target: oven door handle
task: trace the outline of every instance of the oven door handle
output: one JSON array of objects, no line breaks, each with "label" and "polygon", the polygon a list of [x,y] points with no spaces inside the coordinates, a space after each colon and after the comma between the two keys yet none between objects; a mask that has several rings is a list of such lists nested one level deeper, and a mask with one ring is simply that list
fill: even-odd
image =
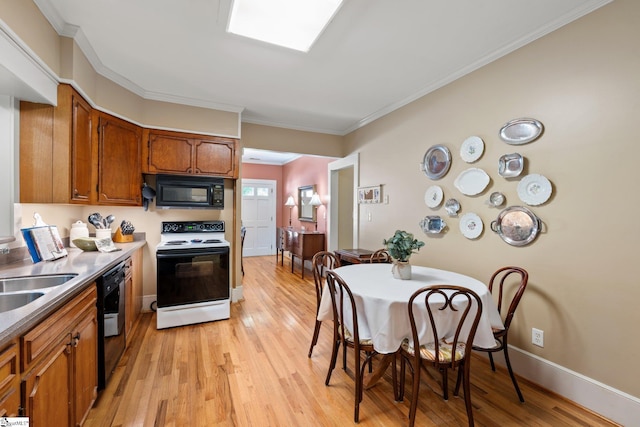
[{"label": "oven door handle", "polygon": [[178,253],[169,253],[160,251],[156,252],[156,256],[158,259],[181,258],[186,257],[201,256],[222,255],[230,253],[228,249],[222,249],[220,250],[213,250],[198,252],[191,252],[193,251]]}]

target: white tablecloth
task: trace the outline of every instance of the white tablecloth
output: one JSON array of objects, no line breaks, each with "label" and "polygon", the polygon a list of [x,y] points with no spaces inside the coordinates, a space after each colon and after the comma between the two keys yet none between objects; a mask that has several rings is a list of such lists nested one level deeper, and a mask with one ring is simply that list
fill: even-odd
[{"label": "white tablecloth", "polygon": [[[483,309],[473,345],[492,348],[495,344],[492,328],[503,328],[503,324],[494,301],[486,285],[480,281],[464,275],[448,271],[412,265],[412,280],[402,280],[393,278],[391,271],[391,264],[374,264],[347,265],[334,270],[347,284],[353,293],[358,313],[360,339],[371,338],[377,353],[394,353],[405,338],[410,338],[411,331],[407,305],[412,293],[425,286],[440,284],[456,285],[470,289],[477,293],[482,301]],[[317,320],[332,320],[331,300],[328,291],[323,293]],[[429,327],[424,323],[418,336],[422,343],[433,339]],[[451,318],[443,328],[455,328],[456,319]],[[426,319],[426,310],[422,304],[422,313]],[[345,319],[346,326],[350,327],[349,320]],[[468,331],[466,325],[462,332]],[[439,328],[439,334],[444,333]]]}]

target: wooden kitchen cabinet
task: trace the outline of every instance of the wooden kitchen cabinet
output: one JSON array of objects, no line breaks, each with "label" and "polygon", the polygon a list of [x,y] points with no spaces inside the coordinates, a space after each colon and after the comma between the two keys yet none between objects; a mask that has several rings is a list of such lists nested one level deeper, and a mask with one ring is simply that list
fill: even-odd
[{"label": "wooden kitchen cabinet", "polygon": [[291,255],[291,271],[294,272],[295,258],[297,255],[301,260],[302,278],[304,278],[304,264],[305,260],[311,260],[316,253],[324,250],[325,240],[324,242],[325,234],[317,232],[280,227],[278,228],[277,245],[277,252],[282,252],[282,264],[284,259],[284,251],[289,251]]},{"label": "wooden kitchen cabinet", "polygon": [[155,174],[199,175],[232,178],[238,178],[239,165],[238,146],[238,139],[156,130],[145,130],[146,148],[143,144],[143,164],[142,168],[144,173]]},{"label": "wooden kitchen cabinet", "polygon": [[0,349],[0,417],[15,417],[19,415],[20,403],[20,382],[18,361],[19,351],[18,340],[15,339]]},{"label": "wooden kitchen cabinet", "polygon": [[20,201],[24,203],[68,203],[137,206],[142,205],[141,192],[142,180],[141,159],[142,127],[94,109],[70,85],[62,84],[58,86],[58,105],[54,106],[24,102],[20,103]]},{"label": "wooden kitchen cabinet", "polygon": [[127,347],[131,341],[133,328],[139,317],[142,310],[143,285],[142,278],[143,258],[143,253],[142,249],[138,249],[125,262],[125,334]]},{"label": "wooden kitchen cabinet", "polygon": [[141,154],[142,128],[129,122],[101,112],[95,112],[95,120],[98,124],[97,129],[97,161],[98,167],[96,180],[97,184],[97,204],[141,206],[142,201],[141,196],[142,181]]},{"label": "wooden kitchen cabinet", "polygon": [[62,84],[58,88],[58,106],[21,101],[20,107],[20,201],[24,203],[90,203],[93,193],[92,176],[95,166],[92,143],[92,108],[71,86]]},{"label": "wooden kitchen cabinet", "polygon": [[94,283],[83,292],[28,332],[20,338],[22,378],[21,386],[24,415],[29,417],[31,427],[48,426],[53,422],[58,426],[78,426],[83,423],[97,396],[97,290]]}]

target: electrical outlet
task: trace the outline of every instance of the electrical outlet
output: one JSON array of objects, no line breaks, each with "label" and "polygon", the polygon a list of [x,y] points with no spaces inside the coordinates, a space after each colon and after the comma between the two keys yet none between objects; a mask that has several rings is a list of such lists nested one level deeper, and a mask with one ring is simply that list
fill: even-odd
[{"label": "electrical outlet", "polygon": [[544,333],[541,329],[532,328],[532,344],[540,347],[544,347]]}]

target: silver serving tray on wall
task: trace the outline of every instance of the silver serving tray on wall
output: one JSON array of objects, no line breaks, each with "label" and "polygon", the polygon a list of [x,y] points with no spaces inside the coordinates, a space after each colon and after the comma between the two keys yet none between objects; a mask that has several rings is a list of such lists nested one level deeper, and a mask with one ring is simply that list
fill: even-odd
[{"label": "silver serving tray on wall", "polygon": [[447,225],[445,221],[439,216],[427,216],[422,220],[421,220],[419,224],[422,229],[425,233],[431,234],[435,234],[439,233],[443,231]]},{"label": "silver serving tray on wall", "polygon": [[424,172],[429,179],[436,180],[442,178],[449,170],[452,160],[450,151],[443,145],[434,145],[428,149],[424,156],[423,161],[421,165]]},{"label": "silver serving tray on wall", "polygon": [[525,207],[519,206],[511,206],[501,211],[497,219],[491,222],[491,229],[495,232],[508,244],[515,246],[523,246],[527,245],[533,241],[541,230],[541,220],[530,210]]},{"label": "silver serving tray on wall", "polygon": [[508,122],[500,129],[499,134],[500,138],[505,142],[512,145],[519,145],[528,143],[533,141],[540,137],[544,129],[543,124],[538,120],[530,118],[518,118],[520,119],[515,119]]}]

